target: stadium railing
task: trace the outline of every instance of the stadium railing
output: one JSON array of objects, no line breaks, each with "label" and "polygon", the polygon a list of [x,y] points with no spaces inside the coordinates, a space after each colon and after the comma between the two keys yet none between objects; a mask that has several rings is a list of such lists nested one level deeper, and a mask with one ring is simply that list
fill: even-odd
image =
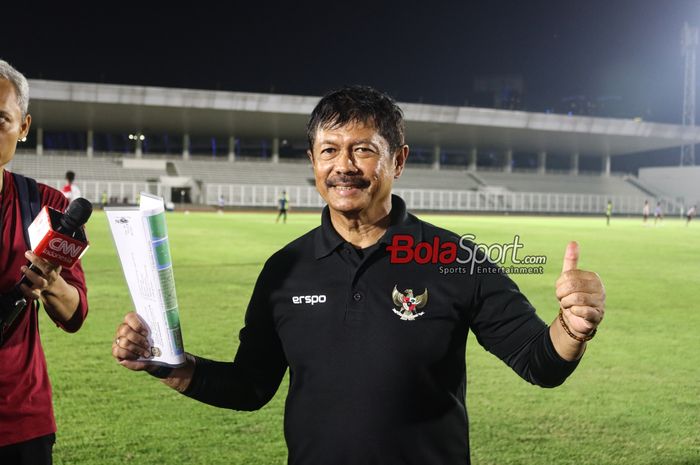
[{"label": "stadium railing", "polygon": [[[409,209],[416,210],[449,211],[466,211],[553,214],[604,214],[608,200],[612,201],[614,214],[640,215],[645,200],[651,199],[641,196],[578,194],[524,192],[501,192],[425,189],[412,189],[394,188],[393,192],[404,199]],[[208,184],[203,187],[204,204],[217,206],[221,197],[227,206],[246,207],[275,207],[282,191],[286,191],[292,207],[313,208],[323,207],[324,203],[314,186],[233,185],[229,184]],[[659,199],[666,214],[680,213],[680,207],[673,199]]]},{"label": "stadium railing", "polygon": [[[405,200],[409,209],[452,212],[463,211],[513,213],[603,215],[609,200],[613,202],[613,214],[640,215],[645,199],[652,203],[659,201],[666,215],[679,215],[684,207],[682,199],[661,198],[657,199],[642,196],[556,193],[527,192],[394,188],[393,192]],[[206,183],[202,187],[201,192],[193,198],[193,203],[205,206],[218,206],[222,197],[224,206],[250,208],[275,208],[283,190],[287,192],[292,208],[319,208],[325,205],[314,186],[283,185],[229,184]],[[81,181],[76,183],[85,198],[100,204],[104,193],[109,201],[116,200],[120,203],[135,203],[141,191],[164,197],[168,201],[171,197],[171,187],[155,182],[103,181]],[[65,182],[61,179],[39,179],[46,184],[59,189]]]}]

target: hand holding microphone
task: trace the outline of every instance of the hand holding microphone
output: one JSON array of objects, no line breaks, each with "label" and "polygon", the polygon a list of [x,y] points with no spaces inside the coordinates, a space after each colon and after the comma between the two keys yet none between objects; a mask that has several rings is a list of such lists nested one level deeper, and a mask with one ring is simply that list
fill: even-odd
[{"label": "hand holding microphone", "polygon": [[64,281],[60,274],[62,267],[72,267],[84,253],[88,246],[82,227],[92,213],[92,204],[84,198],[79,198],[70,203],[64,214],[45,206],[29,227],[29,235],[34,249],[25,253],[29,263],[21,268],[23,275],[21,279],[9,293],[0,295],[0,346],[7,339],[13,327],[14,322],[27,306],[29,299],[40,299],[49,315],[55,320],[68,321],[73,314],[78,301],[77,290]]},{"label": "hand holding microphone", "polygon": [[51,293],[51,288],[60,277],[62,266],[50,262],[39,257],[29,250],[25,252],[25,257],[30,261],[29,266],[25,265],[20,268],[23,274],[22,280],[17,284],[17,289],[28,299],[40,299],[42,294]]},{"label": "hand holding microphone", "polygon": [[[30,226],[30,234],[34,232],[32,240],[35,250],[26,252],[25,257],[31,262],[26,266],[22,267],[23,277],[16,286],[27,298],[39,298],[42,291],[53,283],[60,276],[60,272],[63,265],[72,266],[84,251],[87,244],[81,229],[92,213],[92,205],[87,199],[77,198],[71,202],[63,215],[59,216],[54,212],[46,210],[47,216],[40,214]],[[53,230],[50,223],[46,223],[46,220],[58,219],[56,226]],[[57,233],[67,237],[56,236]],[[49,213],[54,213],[53,218]]]}]

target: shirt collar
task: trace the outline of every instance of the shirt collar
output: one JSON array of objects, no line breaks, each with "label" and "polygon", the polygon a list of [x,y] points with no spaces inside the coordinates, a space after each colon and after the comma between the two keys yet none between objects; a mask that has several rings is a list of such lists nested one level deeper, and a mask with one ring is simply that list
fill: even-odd
[{"label": "shirt collar", "polygon": [[[420,222],[415,216],[407,212],[405,203],[400,197],[392,194],[391,200],[392,204],[390,214],[390,224],[384,235],[379,239],[378,243],[390,244],[393,236],[397,234],[407,234],[412,236],[416,242],[420,242],[422,238]],[[331,221],[329,207],[325,206],[322,212],[321,225],[316,231],[314,240],[315,244],[315,258],[320,259],[329,255],[341,245],[346,242],[337,232],[333,226]]]}]

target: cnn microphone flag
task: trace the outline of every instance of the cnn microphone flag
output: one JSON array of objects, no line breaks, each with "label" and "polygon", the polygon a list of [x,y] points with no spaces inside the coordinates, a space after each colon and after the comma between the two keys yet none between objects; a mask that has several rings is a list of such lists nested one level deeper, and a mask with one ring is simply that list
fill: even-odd
[{"label": "cnn microphone flag", "polygon": [[33,253],[48,261],[59,264],[64,268],[72,268],[88,249],[89,245],[83,228],[78,228],[73,237],[56,231],[56,226],[60,221],[61,215],[59,211],[45,206],[29,227],[28,232]]}]

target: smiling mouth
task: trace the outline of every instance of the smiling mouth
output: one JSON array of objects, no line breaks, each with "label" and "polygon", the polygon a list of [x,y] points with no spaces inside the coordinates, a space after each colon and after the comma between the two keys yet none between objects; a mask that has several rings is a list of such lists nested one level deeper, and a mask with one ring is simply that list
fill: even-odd
[{"label": "smiling mouth", "polygon": [[337,196],[344,198],[355,197],[361,194],[368,185],[358,184],[354,184],[350,185],[333,185],[329,186],[329,190],[332,190],[335,194]]},{"label": "smiling mouth", "polygon": [[326,186],[329,188],[333,188],[336,190],[341,192],[346,191],[351,191],[354,189],[363,189],[369,187],[370,183],[366,179],[345,177],[346,178],[340,178],[330,179],[326,181]]}]

